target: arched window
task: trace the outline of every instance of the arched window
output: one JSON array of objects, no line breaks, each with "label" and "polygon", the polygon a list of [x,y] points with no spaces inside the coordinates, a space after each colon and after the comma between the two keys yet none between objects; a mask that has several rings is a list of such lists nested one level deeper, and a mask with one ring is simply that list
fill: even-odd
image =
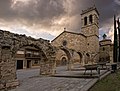
[{"label": "arched window", "polygon": [[87,25],[87,17],[84,17],[84,25]]},{"label": "arched window", "polygon": [[87,53],[85,54],[89,57],[91,56]]},{"label": "arched window", "polygon": [[93,23],[93,16],[91,14],[89,17],[89,22],[92,23]]}]

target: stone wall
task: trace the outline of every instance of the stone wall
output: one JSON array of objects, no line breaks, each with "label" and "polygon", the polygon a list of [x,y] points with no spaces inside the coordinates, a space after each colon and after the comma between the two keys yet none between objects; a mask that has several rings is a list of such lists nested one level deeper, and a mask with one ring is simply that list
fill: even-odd
[{"label": "stone wall", "polygon": [[[66,31],[65,31],[62,33],[51,42],[52,45],[58,48],[63,47],[68,50],[69,50],[71,56],[70,60],[68,57],[68,61],[72,60],[73,65],[75,62],[78,62],[82,64],[83,66],[85,62],[83,61],[86,61],[82,59],[85,59],[86,55],[85,57],[85,53],[86,53],[88,49],[87,48],[87,38],[82,34],[78,33],[74,33]],[[65,46],[63,43],[65,40],[67,42]],[[60,55],[62,55],[62,53],[57,53]],[[55,56],[58,58],[59,58],[59,56]],[[69,56],[67,55],[66,55],[67,57]]]},{"label": "stone wall", "polygon": [[99,30],[98,26],[94,25],[96,24],[90,24],[92,25],[87,25],[83,27],[81,32],[86,36],[90,36],[95,35],[99,36],[99,33],[98,28]]},{"label": "stone wall", "polygon": [[63,43],[65,40],[67,43],[65,47],[69,48],[70,49],[74,49],[76,51],[80,51],[81,52],[86,51],[86,37],[85,36],[78,33],[77,35],[77,33],[73,33],[65,31],[61,34],[61,35],[51,42],[52,45],[57,47],[62,46],[64,46]]},{"label": "stone wall", "polygon": [[104,39],[100,41],[100,53],[103,52],[105,52],[109,54],[110,58],[110,62],[112,63],[113,61],[113,45],[111,40],[109,39]]},{"label": "stone wall", "polygon": [[[98,53],[99,51],[99,38],[95,35],[89,36],[87,37],[81,34],[77,33],[73,33],[65,31],[62,33],[56,38],[51,42],[52,45],[59,48],[61,46],[62,46],[69,49],[70,50],[72,50],[77,53],[78,52],[80,53],[82,57],[81,58],[79,54],[79,58],[77,55],[73,58],[74,55],[72,55],[72,59],[73,61],[76,60],[80,60],[80,58],[83,65],[85,64],[83,63],[90,63],[88,62],[90,58],[87,56],[85,55],[88,54],[89,54],[89,57],[90,57],[92,56],[90,55],[94,55]],[[65,41],[68,43],[64,46],[63,42]],[[83,59],[84,57],[84,61]],[[77,59],[74,59],[75,58]]]},{"label": "stone wall", "polygon": [[[56,62],[57,67],[58,66],[62,65],[62,59],[63,57],[67,59],[65,60],[69,61],[67,56],[65,52],[66,51],[64,51],[60,49],[56,51],[56,57],[55,55],[56,59],[55,58]],[[82,63],[82,57],[80,57],[80,55],[76,52],[74,50],[73,56],[72,54],[73,59],[73,63]],[[69,62],[67,62],[67,63],[68,63]]]},{"label": "stone wall", "polygon": [[87,52],[90,53],[94,53],[95,54],[99,52],[99,38],[96,36],[89,36],[91,37],[87,37]]},{"label": "stone wall", "polygon": [[[44,67],[41,66],[41,75],[43,71],[44,74],[52,74],[53,72],[54,62],[55,58],[55,54],[54,47],[52,47],[48,40],[40,39],[42,38],[38,39],[35,39],[31,37],[28,37],[24,35],[20,35],[12,33],[11,33],[7,31],[0,30],[0,60],[1,58],[0,63],[0,87],[1,87],[0,89],[5,88],[7,88],[15,86],[19,84],[17,80],[16,73],[16,68],[15,55],[17,51],[21,48],[25,46],[30,46],[38,48],[40,52],[41,51],[42,52],[42,56],[40,56],[44,59],[39,63],[44,64]],[[43,68],[45,67],[46,69]],[[46,64],[47,63],[49,64]]]}]

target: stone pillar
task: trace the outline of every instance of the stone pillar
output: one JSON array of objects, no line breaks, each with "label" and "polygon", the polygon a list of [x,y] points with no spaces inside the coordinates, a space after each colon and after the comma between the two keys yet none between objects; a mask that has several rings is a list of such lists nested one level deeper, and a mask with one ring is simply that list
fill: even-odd
[{"label": "stone pillar", "polygon": [[68,59],[68,64],[67,68],[70,72],[72,70],[73,66],[73,51],[70,51],[72,52],[68,52],[70,53],[70,57]]},{"label": "stone pillar", "polygon": [[12,55],[10,51],[10,47],[8,46],[4,46],[3,45],[1,58],[2,62],[0,64],[1,65],[0,68],[1,72],[0,70],[1,77],[0,75],[1,79],[0,77],[0,86],[1,88],[0,89],[4,89],[14,87],[18,85],[19,85],[19,83],[16,76],[16,68],[15,61],[13,60],[11,55]]},{"label": "stone pillar", "polygon": [[40,75],[51,75],[53,72],[53,62],[47,60],[45,61],[40,62]]},{"label": "stone pillar", "polygon": [[82,66],[84,66],[85,62],[84,61],[84,57],[83,55],[82,62]]},{"label": "stone pillar", "polygon": [[53,76],[56,72],[56,60],[54,60],[53,63],[52,74]]},{"label": "stone pillar", "polygon": [[41,61],[43,62],[40,62],[40,75],[45,75],[46,73],[46,66],[45,62]]},{"label": "stone pillar", "polygon": [[68,60],[67,65],[67,70],[70,70],[70,60]]},{"label": "stone pillar", "polygon": [[23,61],[23,69],[26,69],[27,67],[27,60],[25,58]]},{"label": "stone pillar", "polygon": [[70,72],[73,66],[72,65],[72,60],[70,59],[68,63],[68,64],[67,68]]},{"label": "stone pillar", "polygon": [[2,65],[1,52],[1,47],[0,50],[0,91],[3,87],[4,89],[4,84],[2,84],[2,79],[1,81],[2,77],[2,73],[1,75],[2,72],[2,68],[1,70]]},{"label": "stone pillar", "polygon": [[82,62],[82,66],[86,65],[85,64],[85,55],[83,54]]}]

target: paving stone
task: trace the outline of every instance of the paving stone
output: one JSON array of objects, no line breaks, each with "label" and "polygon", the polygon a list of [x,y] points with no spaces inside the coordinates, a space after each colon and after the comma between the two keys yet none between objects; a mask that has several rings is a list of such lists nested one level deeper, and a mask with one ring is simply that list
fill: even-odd
[{"label": "paving stone", "polygon": [[[17,76],[20,81],[20,86],[14,89],[10,90],[11,91],[82,91],[83,88],[89,84],[89,86],[90,86],[95,83],[91,83],[94,82],[95,79],[91,78],[87,79],[83,78],[70,78],[56,77],[40,76],[39,75],[39,69],[30,69],[26,70],[18,70],[17,72]],[[56,69],[59,69],[59,74],[61,73],[65,73],[66,72],[66,74],[64,75],[68,75],[73,74],[76,75],[77,71],[73,71],[73,73],[71,70],[70,74],[69,74],[68,70],[67,72],[64,70],[62,68],[62,72],[60,67],[60,70],[59,67]],[[101,71],[102,74],[105,71]],[[81,72],[79,71],[78,71],[79,73]]]}]

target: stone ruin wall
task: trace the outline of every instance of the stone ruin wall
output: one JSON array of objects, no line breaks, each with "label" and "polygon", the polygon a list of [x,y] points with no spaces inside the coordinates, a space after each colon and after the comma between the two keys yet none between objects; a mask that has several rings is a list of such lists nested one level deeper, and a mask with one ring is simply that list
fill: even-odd
[{"label": "stone ruin wall", "polygon": [[51,45],[48,40],[41,39],[41,38],[39,39],[35,39],[31,37],[27,37],[26,35],[20,35],[12,33],[11,33],[7,31],[0,30],[0,89],[12,87],[19,85],[19,83],[17,79],[16,72],[16,65],[15,58],[14,58],[17,51],[24,46],[34,46],[41,50],[43,54],[42,55],[42,60],[44,61],[40,61],[40,72],[41,70],[40,74],[50,74],[54,73],[53,71],[54,63],[54,59],[55,59],[54,55],[55,53],[54,49]]}]

